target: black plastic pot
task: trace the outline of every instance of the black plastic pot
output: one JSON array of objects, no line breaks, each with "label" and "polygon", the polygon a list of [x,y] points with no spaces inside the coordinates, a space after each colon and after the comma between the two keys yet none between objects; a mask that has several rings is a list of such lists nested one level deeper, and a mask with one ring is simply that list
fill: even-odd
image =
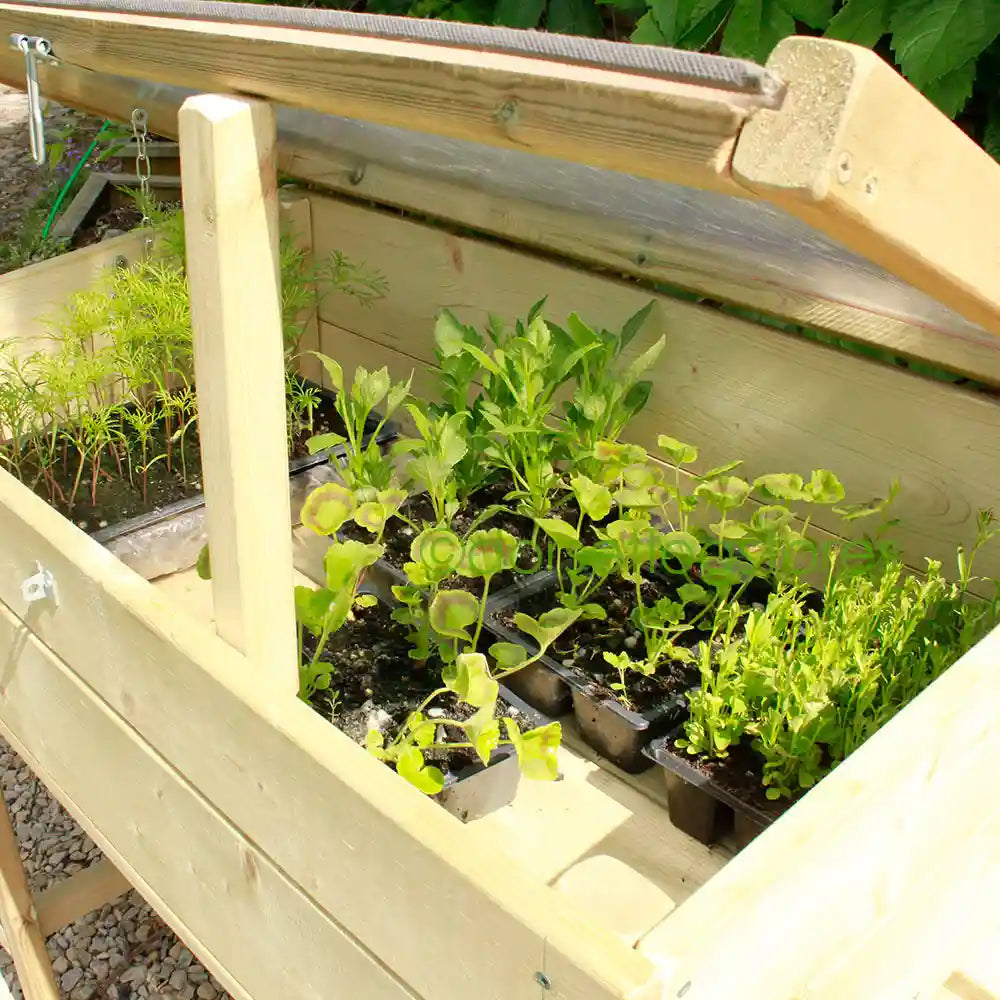
[{"label": "black plastic pot", "polygon": [[[125,563],[147,578],[188,568],[193,565],[201,548],[207,539],[207,530],[204,492],[200,493],[156,510],[114,523],[90,533],[93,538],[108,548]],[[329,462],[345,454],[345,446],[339,445],[312,455],[302,456],[289,462],[290,486],[293,498],[293,513],[296,517],[305,497],[316,485],[336,479],[335,470]],[[375,439],[382,446],[398,436],[398,428],[388,421]],[[336,394],[304,379],[306,386],[315,388],[326,401],[332,402]],[[366,437],[362,440],[367,444],[379,422],[376,416],[369,421]],[[162,555],[148,550],[151,546],[157,548]]]},{"label": "black plastic pot", "polygon": [[[605,758],[629,773],[637,773],[652,767],[652,761],[643,754],[643,748],[652,740],[672,729],[687,711],[683,698],[640,713],[628,709],[615,699],[602,693],[588,676],[575,668],[564,666],[545,654],[536,663],[504,679],[509,688],[546,715],[557,716],[573,711],[582,736],[586,742]],[[485,623],[490,632],[503,641],[519,643],[533,653],[538,649],[530,638],[504,625],[498,618],[501,613],[513,609],[524,600],[555,585],[555,573],[546,573],[527,581],[524,585],[498,596],[497,603],[490,609]]]},{"label": "black plastic pot", "polygon": [[673,742],[682,733],[679,727],[651,743],[644,752],[649,759],[662,767],[667,788],[668,807],[672,824],[707,846],[731,834],[740,850],[779,817],[788,805],[775,805],[773,810],[765,811],[742,800],[698,769],[686,758],[669,749]]},{"label": "black plastic pot", "polygon": [[[478,761],[457,771],[445,773],[444,789],[436,797],[436,802],[464,822],[475,820],[509,804],[515,796],[520,779],[520,769],[513,746],[505,745],[492,752],[489,764],[485,765]],[[551,720],[541,714],[502,684],[499,687],[499,699],[513,710],[511,714],[524,721],[532,728],[546,724]],[[384,594],[377,582],[367,579],[358,592],[372,594],[385,604],[396,607],[399,602]]]}]

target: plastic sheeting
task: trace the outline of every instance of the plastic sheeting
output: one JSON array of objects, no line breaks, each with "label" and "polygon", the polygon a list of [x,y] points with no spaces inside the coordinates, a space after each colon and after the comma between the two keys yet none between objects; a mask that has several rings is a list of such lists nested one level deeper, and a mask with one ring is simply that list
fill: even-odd
[{"label": "plastic sheeting", "polygon": [[[602,219],[615,220],[616,231],[627,230],[630,244],[638,248],[652,241],[670,248],[671,262],[692,261],[720,276],[771,283],[821,301],[839,303],[965,339],[992,345],[995,339],[982,328],[779,209],[762,202],[693,189],[546,157],[281,106],[276,108],[280,144],[285,150],[355,159],[359,170],[372,164],[456,185],[456,198],[464,188],[502,201],[517,198],[579,217],[585,231],[596,231]],[[123,96],[123,105],[179,105],[193,92],[184,88],[105,76]],[[441,206],[430,204],[405,206],[434,215]]]},{"label": "plastic sheeting", "polygon": [[[208,540],[207,509],[202,498],[191,501],[183,501],[152,516],[143,516],[115,526],[109,531],[95,535],[116,557],[148,581],[189,569],[196,564],[200,552]],[[298,515],[307,496],[316,487],[337,479],[336,468],[328,462],[302,470],[289,478],[289,488],[293,523],[299,523]]]}]

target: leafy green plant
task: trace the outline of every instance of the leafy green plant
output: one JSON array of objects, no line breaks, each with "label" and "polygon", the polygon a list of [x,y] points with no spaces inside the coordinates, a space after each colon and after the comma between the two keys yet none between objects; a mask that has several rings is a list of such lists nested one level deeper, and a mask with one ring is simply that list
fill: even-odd
[{"label": "leafy green plant", "polygon": [[[344,454],[336,457],[341,477],[350,489],[380,491],[395,485],[395,471],[392,463],[384,454],[376,439],[391,416],[397,411],[409,394],[412,376],[404,383],[393,384],[386,368],[371,372],[361,366],[356,369],[349,390],[345,385],[343,370],[335,360],[318,352],[313,352],[321,361],[336,392],[335,407],[344,424],[346,436],[331,432],[313,436],[308,443],[309,452],[313,453],[342,444],[347,445]],[[378,407],[382,408],[377,423],[373,418]]]},{"label": "leafy green plant", "polygon": [[[500,680],[535,663],[577,617],[577,612],[561,609],[552,610],[535,619],[521,613],[515,617],[516,626],[534,639],[539,649],[532,656],[520,645],[501,641],[490,645],[487,656],[477,651],[485,610],[485,597],[478,598],[467,591],[438,589],[427,609],[428,624],[439,639],[438,650],[445,650],[442,686],[430,693],[387,744],[380,730],[369,731],[367,748],[379,758],[394,763],[398,772],[427,794],[435,794],[443,788],[444,776],[438,767],[425,762],[426,753],[436,750],[472,749],[485,765],[499,746],[513,745],[522,774],[533,779],[554,780],[558,772],[556,753],[561,739],[561,724],[554,721],[523,733],[513,717],[496,717]],[[509,542],[484,531],[481,538],[463,547],[458,567],[489,578],[508,564]],[[433,702],[449,694],[477,711],[467,720],[431,718],[425,713]],[[442,740],[436,735],[449,727],[464,733],[465,740]],[[477,557],[485,561],[473,569]]]},{"label": "leafy green plant", "polygon": [[551,420],[558,390],[574,377],[583,358],[599,346],[598,339],[580,347],[563,331],[548,326],[540,314],[544,300],[533,307],[524,323],[518,321],[512,331],[506,330],[498,320],[492,319],[488,330],[494,346],[490,352],[464,338],[459,349],[476,360],[483,371],[483,390],[479,413],[491,430],[482,456],[511,478],[514,486],[505,499],[513,502],[517,511],[533,519],[548,516],[560,481],[555,464],[566,455],[561,436]]},{"label": "leafy green plant", "polygon": [[655,304],[651,302],[625,322],[620,332],[592,330],[575,312],[569,317],[565,336],[581,352],[575,380],[576,386],[571,400],[565,404],[565,447],[580,471],[595,474],[601,463],[594,451],[599,442],[616,442],[629,421],[644,408],[650,397],[652,382],[641,378],[661,355],[667,341],[662,335],[628,364],[620,365],[621,357],[646,322]]},{"label": "leafy green plant", "polygon": [[826,771],[848,756],[1000,621],[1000,586],[990,601],[977,600],[969,592],[974,555],[998,533],[989,512],[979,516],[976,542],[971,552],[957,551],[958,581],[945,580],[939,563],[930,559],[923,579],[909,574],[898,560],[890,560],[873,572],[860,573],[842,566],[840,550],[832,550],[821,610],[807,601],[807,588],[801,584],[781,585],[762,608],[745,614],[734,601],[719,609],[711,642],[703,643],[700,655],[701,685],[689,695],[690,711],[683,742],[689,753],[725,758],[734,745],[748,740],[761,759],[763,780],[768,798],[787,797],[812,786]]},{"label": "leafy green plant", "polygon": [[425,491],[432,506],[436,526],[448,526],[461,504],[458,495],[459,483],[455,471],[470,451],[464,428],[470,415],[465,411],[434,416],[430,408],[417,404],[406,405],[418,434],[418,438],[403,438],[395,443],[392,449],[393,456],[409,455],[406,472],[409,481]]}]

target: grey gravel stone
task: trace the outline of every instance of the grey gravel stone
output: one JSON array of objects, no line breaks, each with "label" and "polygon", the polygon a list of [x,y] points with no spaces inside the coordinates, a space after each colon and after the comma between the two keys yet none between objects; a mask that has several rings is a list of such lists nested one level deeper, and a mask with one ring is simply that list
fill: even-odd
[{"label": "grey gravel stone", "polygon": [[199,1000],[215,1000],[217,993],[214,987],[207,982],[200,985],[197,989],[196,994]]},{"label": "grey gravel stone", "polygon": [[83,977],[83,970],[79,968],[73,968],[66,972],[61,978],[60,985],[63,990],[69,992],[80,982]]}]

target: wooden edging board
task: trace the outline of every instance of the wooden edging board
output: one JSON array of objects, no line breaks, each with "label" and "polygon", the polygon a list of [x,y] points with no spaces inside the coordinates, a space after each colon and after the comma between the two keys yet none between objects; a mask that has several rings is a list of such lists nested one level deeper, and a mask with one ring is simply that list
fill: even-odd
[{"label": "wooden edging board", "polygon": [[[634,357],[663,333],[667,345],[650,376],[655,385],[648,406],[629,427],[625,436],[655,453],[657,434],[666,433],[700,446],[699,470],[742,458],[744,476],[829,468],[844,480],[850,500],[867,501],[885,494],[894,478],[900,479],[901,493],[891,509],[904,523],[893,534],[911,565],[922,569],[925,557],[941,559],[948,574],[954,570],[956,545],[974,543],[977,509],[993,505],[1000,472],[1000,402],[800,340],[711,309],[652,294],[634,285],[314,193],[311,224],[316,260],[335,250],[383,271],[389,286],[387,297],[364,306],[344,295],[327,296],[320,308],[320,347],[346,367],[387,365],[397,380],[416,369],[415,391],[434,391],[429,369],[434,364],[434,323],[440,308],[451,308],[460,319],[483,328],[490,311],[509,324],[546,295],[545,315],[559,325],[575,310],[589,324],[615,329],[652,299],[655,311],[629,351]],[[1000,551],[987,546],[974,565],[978,574],[1000,578]],[[838,535],[845,527],[829,510],[813,511],[815,524]]]}]

